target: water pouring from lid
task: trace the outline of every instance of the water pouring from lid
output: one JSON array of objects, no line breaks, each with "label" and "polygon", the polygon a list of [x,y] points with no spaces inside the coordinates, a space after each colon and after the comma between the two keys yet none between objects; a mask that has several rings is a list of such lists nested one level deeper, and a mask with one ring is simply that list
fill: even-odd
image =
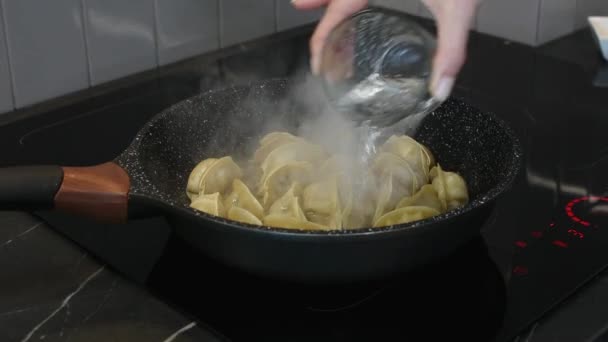
[{"label": "water pouring from lid", "polygon": [[353,15],[336,27],[327,38],[322,51],[320,65],[320,75],[328,98],[334,108],[359,124],[364,124],[371,127],[388,127],[412,115],[421,115],[431,112],[442,103],[433,97],[429,90],[433,58],[436,46],[436,40],[429,32],[408,18],[406,14],[390,10],[377,8],[368,8]]}]

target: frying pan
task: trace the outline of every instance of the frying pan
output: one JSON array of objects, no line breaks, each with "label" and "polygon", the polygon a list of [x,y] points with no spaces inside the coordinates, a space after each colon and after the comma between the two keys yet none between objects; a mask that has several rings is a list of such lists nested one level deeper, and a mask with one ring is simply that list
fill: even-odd
[{"label": "frying pan", "polygon": [[333,231],[310,231],[253,226],[216,217],[191,209],[185,191],[188,176],[194,166],[205,158],[229,155],[247,155],[256,147],[259,138],[272,129],[272,124],[279,122],[281,127],[296,127],[302,122],[303,108],[297,97],[289,96],[290,82],[283,79],[271,79],[247,85],[235,86],[200,94],[176,104],[153,117],[134,138],[130,146],[114,160],[98,165],[73,167],[45,165],[18,166],[0,169],[0,209],[39,210],[57,210],[110,223],[124,223],[144,217],[164,215],[177,235],[203,253],[228,266],[260,276],[300,282],[347,282],[388,277],[415,269],[440,260],[479,235],[481,229],[502,194],[509,189],[520,168],[521,158],[520,144],[513,132],[504,122],[457,99],[450,99],[443,106],[424,118],[414,136],[419,141],[428,146],[444,169],[459,172],[467,182],[471,199],[466,206],[429,219],[382,228]]}]

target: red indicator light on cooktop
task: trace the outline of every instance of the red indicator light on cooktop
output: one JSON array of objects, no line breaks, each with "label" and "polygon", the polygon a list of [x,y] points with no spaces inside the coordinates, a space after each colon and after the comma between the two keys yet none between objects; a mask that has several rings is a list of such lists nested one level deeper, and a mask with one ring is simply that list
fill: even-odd
[{"label": "red indicator light on cooktop", "polygon": [[583,239],[585,234],[577,230],[573,229],[569,229],[567,232],[571,235],[580,239]]},{"label": "red indicator light on cooktop", "polygon": [[567,248],[568,246],[569,245],[565,242],[560,240],[555,240],[551,243],[553,243],[553,245],[563,248]]},{"label": "red indicator light on cooktop", "polygon": [[517,241],[516,240],[515,245],[520,248],[524,248],[527,247],[527,243],[524,241]]},{"label": "red indicator light on cooktop", "polygon": [[543,235],[544,234],[540,231],[532,231],[531,233],[532,237],[537,238],[541,238]]},{"label": "red indicator light on cooktop", "polygon": [[590,196],[585,196],[578,198],[572,200],[566,204],[565,209],[566,215],[575,222],[587,227],[591,226],[591,223],[576,215],[573,208],[581,202],[588,201],[593,203],[600,201],[604,202],[608,202],[608,197]]},{"label": "red indicator light on cooktop", "polygon": [[513,269],[512,273],[515,275],[521,276],[529,274],[528,273],[528,268],[524,266],[515,266]]}]

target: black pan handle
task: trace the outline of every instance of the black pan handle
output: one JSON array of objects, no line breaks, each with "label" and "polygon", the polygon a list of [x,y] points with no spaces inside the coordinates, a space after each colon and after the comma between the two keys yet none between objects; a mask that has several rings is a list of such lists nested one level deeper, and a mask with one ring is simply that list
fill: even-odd
[{"label": "black pan handle", "polygon": [[5,210],[29,210],[52,209],[54,206],[54,198],[60,187],[63,179],[63,169],[58,166],[19,166],[17,167],[0,168],[0,209]]},{"label": "black pan handle", "polygon": [[4,168],[0,168],[0,210],[39,210],[52,209],[111,223],[125,223],[128,218],[128,197],[130,186],[130,178],[126,171],[113,161],[99,165],[83,167],[37,166],[24,166]]}]

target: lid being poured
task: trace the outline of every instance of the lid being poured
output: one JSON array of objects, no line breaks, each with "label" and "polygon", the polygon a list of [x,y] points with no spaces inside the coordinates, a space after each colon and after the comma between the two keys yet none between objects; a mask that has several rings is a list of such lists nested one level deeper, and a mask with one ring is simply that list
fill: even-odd
[{"label": "lid being poured", "polygon": [[345,20],[332,31],[326,41],[321,55],[320,72],[326,92],[333,106],[348,117],[358,122],[377,127],[387,127],[408,116],[431,112],[441,103],[430,94],[429,89],[433,57],[435,50],[435,39],[430,33],[408,18],[406,14],[386,9],[370,8],[359,12]]}]

